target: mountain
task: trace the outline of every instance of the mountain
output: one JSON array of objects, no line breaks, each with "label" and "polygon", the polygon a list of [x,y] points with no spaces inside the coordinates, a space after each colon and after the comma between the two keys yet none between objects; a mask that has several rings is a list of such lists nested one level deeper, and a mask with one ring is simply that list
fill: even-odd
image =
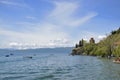
[{"label": "mountain", "polygon": [[55,48],[44,48],[30,49],[25,49],[21,50],[17,49],[0,49],[0,54],[5,53],[9,54],[10,53],[19,53],[23,54],[30,53],[44,53],[42,54],[47,53],[68,53],[69,54],[73,47],[59,47]]}]

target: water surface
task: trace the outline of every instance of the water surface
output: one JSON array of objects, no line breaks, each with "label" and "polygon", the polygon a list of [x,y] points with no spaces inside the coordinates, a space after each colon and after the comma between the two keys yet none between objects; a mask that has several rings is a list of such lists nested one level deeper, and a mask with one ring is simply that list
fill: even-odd
[{"label": "water surface", "polygon": [[[97,57],[85,56],[69,56],[69,49],[68,52],[63,50],[63,51],[60,52],[59,50],[55,51],[50,51],[46,49],[46,52],[34,51],[36,50],[32,51],[1,51],[0,54],[0,80],[119,80],[120,78],[120,64],[113,64],[111,60],[103,59],[98,59]],[[12,53],[15,55],[10,55],[9,57],[5,57],[6,54],[10,54],[8,53]],[[26,58],[26,56],[32,56],[32,60],[31,58]]]}]

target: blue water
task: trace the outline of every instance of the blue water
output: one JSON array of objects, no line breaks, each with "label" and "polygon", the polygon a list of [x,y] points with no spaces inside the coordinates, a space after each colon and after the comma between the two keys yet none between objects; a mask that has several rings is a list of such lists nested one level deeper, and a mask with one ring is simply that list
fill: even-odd
[{"label": "blue water", "polygon": [[[98,59],[97,57],[85,56],[70,56],[69,54],[71,49],[65,48],[67,49],[62,49],[58,48],[60,49],[47,49],[29,50],[7,50],[0,50],[0,80],[120,80],[120,64],[115,64],[111,62],[113,61],[106,59]],[[10,57],[5,57],[5,55],[9,55],[10,53],[14,54],[9,56]],[[25,57],[28,56],[32,56],[32,59],[30,58]]]}]

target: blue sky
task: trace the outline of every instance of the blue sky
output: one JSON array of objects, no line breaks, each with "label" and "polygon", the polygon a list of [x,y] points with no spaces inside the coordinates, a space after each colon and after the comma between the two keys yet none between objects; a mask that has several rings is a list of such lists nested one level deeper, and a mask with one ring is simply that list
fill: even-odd
[{"label": "blue sky", "polygon": [[105,37],[105,35],[110,33],[111,31],[120,27],[120,9],[119,11],[120,5],[120,1],[118,0],[0,0],[0,39],[1,43],[0,44],[0,48],[6,48],[16,46],[22,47],[27,46],[37,47],[62,46],[72,46],[81,39],[84,38],[85,40],[89,40],[89,38],[93,37],[95,38],[97,42],[104,37]]}]

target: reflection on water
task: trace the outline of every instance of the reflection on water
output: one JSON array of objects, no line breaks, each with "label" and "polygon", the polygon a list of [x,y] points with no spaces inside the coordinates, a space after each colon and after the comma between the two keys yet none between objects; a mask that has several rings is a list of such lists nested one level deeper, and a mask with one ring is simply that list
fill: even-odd
[{"label": "reflection on water", "polygon": [[27,55],[14,55],[9,57],[1,56],[0,59],[0,80],[119,80],[120,78],[120,64],[113,64],[111,60],[103,59],[99,59],[95,57],[85,56],[69,56],[69,55],[65,53],[66,54],[61,53],[57,54],[58,53],[50,54],[52,53],[41,54],[37,53],[39,54],[34,55],[34,52],[33,54],[27,54],[31,56],[32,56],[32,59],[27,59],[23,57]]}]

